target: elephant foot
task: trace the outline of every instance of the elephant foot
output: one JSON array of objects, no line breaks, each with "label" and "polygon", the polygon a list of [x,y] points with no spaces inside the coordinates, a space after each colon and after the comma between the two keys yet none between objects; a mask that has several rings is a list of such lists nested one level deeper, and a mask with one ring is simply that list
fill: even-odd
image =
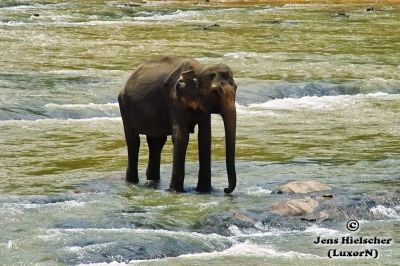
[{"label": "elephant foot", "polygon": [[174,192],[184,192],[184,179],[185,178],[181,177],[172,176],[169,188],[169,191]]},{"label": "elephant foot", "polygon": [[139,179],[137,174],[132,174],[130,170],[128,169],[126,172],[126,182],[130,183],[135,184],[139,183]]},{"label": "elephant foot", "polygon": [[197,186],[196,191],[199,193],[203,194],[207,194],[211,193],[213,189],[212,188],[211,186],[207,186],[205,187],[201,186]]},{"label": "elephant foot", "polygon": [[178,190],[174,188],[170,188],[165,191],[167,191],[173,193],[183,193],[186,192],[182,189],[183,190],[180,189]]},{"label": "elephant foot", "polygon": [[151,171],[147,170],[146,173],[147,180],[150,181],[159,182],[160,180],[160,174],[159,172],[153,173]]},{"label": "elephant foot", "polygon": [[183,186],[176,186],[170,185],[169,189],[167,190],[170,192],[183,193],[184,191]]},{"label": "elephant foot", "polygon": [[135,184],[139,183],[139,179],[137,178],[126,177],[126,182],[131,184]]},{"label": "elephant foot", "polygon": [[147,183],[146,181],[145,186],[149,188],[158,189],[160,185],[160,181],[158,180],[147,180]]}]

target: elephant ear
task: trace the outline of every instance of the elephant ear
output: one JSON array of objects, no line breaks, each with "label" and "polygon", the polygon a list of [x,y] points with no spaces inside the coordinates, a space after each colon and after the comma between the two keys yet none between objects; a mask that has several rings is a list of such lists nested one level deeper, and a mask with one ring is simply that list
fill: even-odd
[{"label": "elephant ear", "polygon": [[164,82],[164,88],[175,88],[177,95],[179,98],[191,101],[196,101],[198,98],[198,86],[197,79],[195,76],[195,71],[191,70],[183,71],[183,66],[180,66],[172,72]]},{"label": "elephant ear", "polygon": [[182,72],[181,77],[181,79],[186,80],[191,80],[195,79],[195,74],[194,70],[190,70]]},{"label": "elephant ear", "polygon": [[180,97],[190,101],[197,101],[198,99],[198,84],[196,76],[195,78],[195,73],[192,69],[188,71],[182,72],[182,73],[178,81],[176,89],[177,89],[178,95]]},{"label": "elephant ear", "polygon": [[180,80],[182,76],[181,76],[183,71],[182,70],[182,66],[180,66],[174,70],[166,79],[163,84],[164,88],[172,88],[176,86],[177,86],[178,81]]}]

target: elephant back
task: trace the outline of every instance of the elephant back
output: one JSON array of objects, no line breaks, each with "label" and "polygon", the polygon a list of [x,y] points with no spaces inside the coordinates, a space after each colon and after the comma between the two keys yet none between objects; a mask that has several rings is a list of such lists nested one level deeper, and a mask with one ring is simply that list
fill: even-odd
[{"label": "elephant back", "polygon": [[197,66],[197,62],[193,60],[171,56],[157,60],[148,62],[138,67],[129,78],[120,94],[127,113],[122,115],[128,115],[131,122],[131,126],[136,129],[139,134],[144,134],[152,136],[160,136],[171,135],[171,129],[169,115],[169,109],[178,77],[174,81],[169,80],[174,72],[178,69],[183,71],[192,69]]}]

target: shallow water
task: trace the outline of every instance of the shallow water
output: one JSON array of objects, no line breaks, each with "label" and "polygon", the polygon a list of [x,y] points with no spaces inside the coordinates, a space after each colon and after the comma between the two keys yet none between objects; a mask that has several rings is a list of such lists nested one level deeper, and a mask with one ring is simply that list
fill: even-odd
[{"label": "shallow water", "polygon": [[[123,1],[35,1],[7,0],[0,3],[0,259],[2,265],[20,264],[69,265],[104,263],[163,265],[208,265],[212,263],[238,265],[317,264],[371,264],[394,265],[399,261],[400,223],[400,49],[400,6],[395,4],[377,4],[372,12],[365,12],[366,5],[324,4],[284,4],[272,6],[182,6],[166,5],[155,1],[139,7],[125,5]],[[147,156],[146,141],[142,139],[140,165],[141,183],[137,186],[127,186],[124,181],[126,150],[116,96],[133,69],[142,62],[166,54],[189,55],[204,63],[227,63],[232,67],[239,87],[237,98],[238,113],[237,158],[238,186],[232,196],[224,196],[223,189],[227,183],[225,170],[223,124],[218,116],[213,117],[213,194],[199,195],[193,191],[197,181],[197,135],[192,135],[188,153],[184,194],[167,193],[172,157],[170,140],[163,151],[162,180],[158,189],[145,188],[144,174]],[[342,215],[340,219],[323,222],[278,217],[266,209],[273,203],[295,197],[271,193],[282,182],[304,179],[318,180],[332,185],[334,197],[341,200]],[[391,237],[394,244],[374,247],[379,251],[379,258],[328,259],[327,252],[331,246],[313,244],[317,237],[335,238],[347,235]],[[346,230],[346,221],[352,218],[359,220],[362,227],[355,234]],[[255,221],[249,224],[234,217],[237,212],[246,214]],[[217,23],[221,26],[203,30],[204,26]],[[352,247],[358,250],[373,247],[363,245]]]}]

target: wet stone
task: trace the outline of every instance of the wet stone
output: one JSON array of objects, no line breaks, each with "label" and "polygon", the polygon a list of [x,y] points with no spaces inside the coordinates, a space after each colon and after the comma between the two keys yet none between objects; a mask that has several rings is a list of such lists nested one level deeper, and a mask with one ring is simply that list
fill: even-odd
[{"label": "wet stone", "polygon": [[216,23],[214,24],[210,24],[203,27],[203,30],[208,30],[213,28],[217,28],[221,26],[220,25]]},{"label": "wet stone", "polygon": [[319,201],[315,199],[296,199],[290,200],[286,202],[282,202],[273,204],[270,208],[271,212],[278,214],[282,216],[299,216],[313,213],[314,209],[319,206]]},{"label": "wet stone", "polygon": [[297,193],[302,194],[321,191],[332,190],[332,187],[326,184],[322,183],[318,181],[308,180],[304,180],[306,181],[292,181],[282,185],[278,188],[275,192],[279,194],[286,193]]},{"label": "wet stone", "polygon": [[257,221],[244,213],[240,211],[236,211],[238,212],[234,212],[233,217],[244,222],[246,222],[254,224]]},{"label": "wet stone", "polygon": [[336,13],[332,16],[337,17],[348,18],[351,16],[349,15],[344,12],[339,12],[337,13]]}]

